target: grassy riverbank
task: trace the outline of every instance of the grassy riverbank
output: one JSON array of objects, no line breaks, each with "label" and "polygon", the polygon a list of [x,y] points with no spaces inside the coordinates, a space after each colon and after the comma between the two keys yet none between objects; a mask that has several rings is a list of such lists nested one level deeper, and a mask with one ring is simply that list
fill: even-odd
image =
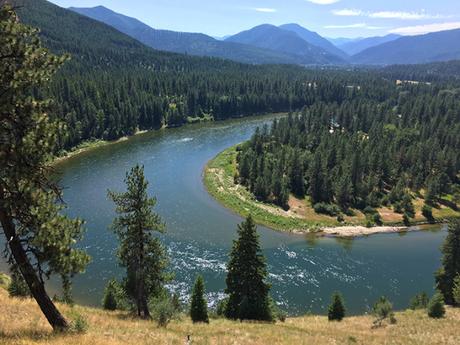
[{"label": "grassy riverbank", "polygon": [[287,319],[285,323],[279,322],[275,324],[263,323],[236,322],[222,319],[211,319],[210,324],[193,324],[186,315],[172,322],[165,328],[159,328],[151,321],[135,319],[125,312],[108,312],[100,309],[78,306],[70,307],[58,304],[59,309],[69,318],[79,315],[88,322],[88,328],[85,334],[54,334],[43,316],[34,300],[10,298],[5,290],[0,289],[0,304],[2,308],[0,315],[0,344],[5,345],[33,344],[62,345],[107,345],[186,344],[187,335],[191,336],[191,344],[217,344],[221,345],[232,344],[251,344],[255,345],[270,344],[364,344],[368,345],[387,344],[415,345],[442,344],[460,344],[460,334],[457,329],[460,318],[460,309],[447,308],[446,317],[439,320],[431,319],[422,311],[409,311],[395,313],[397,323],[393,325],[386,324],[378,328],[372,328],[373,316],[359,316],[346,318],[341,322],[329,322],[325,316],[307,316]]},{"label": "grassy riverbank", "polygon": [[[309,198],[301,199],[290,196],[289,201],[290,207],[288,211],[274,205],[258,202],[248,190],[240,185],[236,185],[233,178],[236,172],[236,145],[220,153],[206,165],[204,172],[204,184],[211,195],[226,207],[245,217],[251,213],[256,222],[277,230],[293,232],[316,232],[323,228],[336,227],[343,227],[343,233],[350,237],[350,226],[361,226],[355,235],[366,235],[362,227],[368,225],[365,215],[358,210],[353,210],[354,216],[344,216],[344,222],[339,222],[336,217],[316,213],[313,209]],[[404,231],[402,215],[394,212],[391,208],[383,207],[376,210],[380,213],[384,227],[373,227],[368,233]],[[437,208],[433,208],[433,215],[436,221],[440,222],[451,218],[460,217],[460,211],[441,205]],[[414,203],[416,215],[411,221],[413,225],[426,223],[426,219],[422,214],[423,199],[415,196]],[[329,234],[340,236],[340,231],[330,231]]]}]

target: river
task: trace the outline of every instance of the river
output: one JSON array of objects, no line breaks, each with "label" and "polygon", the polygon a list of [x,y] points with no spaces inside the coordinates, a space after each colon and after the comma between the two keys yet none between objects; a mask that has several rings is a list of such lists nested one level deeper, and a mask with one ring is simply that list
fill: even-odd
[{"label": "river", "polygon": [[[212,304],[223,295],[228,254],[236,232],[236,226],[242,219],[220,205],[207,194],[202,182],[202,172],[206,162],[224,149],[249,138],[257,126],[268,123],[270,116],[201,124],[143,134],[122,142],[94,149],[59,163],[60,183],[64,190],[64,199],[68,206],[67,214],[85,219],[87,232],[81,244],[93,258],[85,273],[74,279],[74,296],[77,302],[99,306],[105,284],[111,277],[121,277],[123,270],[117,266],[116,252],[117,242],[109,227],[114,216],[114,205],[107,197],[107,190],[123,191],[125,172],[137,163],[144,164],[146,176],[150,183],[149,192],[159,198],[156,210],[167,224],[167,233],[161,237],[168,250],[175,278],[170,287],[185,299],[197,274],[203,274],[206,283],[207,295]],[[406,308],[409,300],[415,293],[422,291],[432,293],[434,282],[433,274],[440,264],[440,247],[447,232],[438,226],[426,231],[397,234],[384,234],[350,240],[284,234],[259,226],[261,242],[267,261],[273,297],[282,308],[294,315],[309,312],[324,313],[332,293],[337,290],[343,293],[349,313],[361,313],[367,311],[379,296],[386,295],[397,309]]]}]

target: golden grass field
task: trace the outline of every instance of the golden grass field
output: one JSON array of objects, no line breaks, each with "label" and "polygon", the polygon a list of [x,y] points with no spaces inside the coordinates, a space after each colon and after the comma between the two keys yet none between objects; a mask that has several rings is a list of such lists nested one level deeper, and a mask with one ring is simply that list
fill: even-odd
[{"label": "golden grass field", "polygon": [[460,344],[460,309],[449,308],[445,318],[439,320],[429,319],[423,311],[408,311],[396,313],[396,325],[384,324],[381,328],[372,329],[373,318],[369,316],[362,316],[345,318],[342,322],[328,322],[325,316],[309,316],[287,319],[285,323],[279,322],[275,324],[236,322],[220,319],[212,319],[209,325],[203,324],[194,325],[185,315],[181,320],[171,322],[166,329],[157,327],[153,321],[137,320],[122,312],[107,312],[100,309],[76,306],[72,310],[69,306],[59,305],[60,309],[67,315],[78,313],[87,319],[89,327],[85,334],[54,334],[33,300],[10,298],[5,290],[0,289],[0,345],[37,344],[64,345],[127,345],[168,344],[186,344],[187,335],[191,336],[191,344],[252,344],[256,345],[295,344],[363,344],[368,345],[381,344],[422,345],[447,344],[456,345]]}]

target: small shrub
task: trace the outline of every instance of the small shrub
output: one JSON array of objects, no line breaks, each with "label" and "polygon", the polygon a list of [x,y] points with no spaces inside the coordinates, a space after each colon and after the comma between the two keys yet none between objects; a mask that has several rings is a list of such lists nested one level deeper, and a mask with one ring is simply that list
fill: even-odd
[{"label": "small shrub", "polygon": [[323,214],[328,215],[332,217],[335,217],[340,214],[340,209],[335,205],[324,203],[316,203],[314,206],[314,211],[319,214]]},{"label": "small shrub", "polygon": [[377,225],[381,226],[383,223],[383,222],[379,213],[377,211],[376,213],[372,215],[372,221]]},{"label": "small shrub", "polygon": [[280,309],[279,309],[276,314],[276,318],[281,322],[285,322],[287,317],[287,313],[284,311]]},{"label": "small shrub", "polygon": [[337,217],[337,222],[341,223],[344,222],[344,219],[343,215],[339,214]]},{"label": "small shrub", "polygon": [[112,278],[107,284],[105,288],[103,297],[102,302],[103,309],[108,310],[127,310],[131,307],[123,287],[119,282]]},{"label": "small shrub", "polygon": [[345,316],[345,309],[344,302],[342,296],[338,293],[334,293],[332,296],[332,301],[328,309],[328,320],[331,321],[341,321]]},{"label": "small shrub", "polygon": [[409,215],[406,213],[404,213],[403,216],[403,224],[406,226],[410,226],[410,222]]},{"label": "small shrub", "polygon": [[102,303],[103,309],[112,311],[117,309],[117,292],[118,286],[117,282],[113,279],[107,283],[107,284],[104,291],[104,294]]},{"label": "small shrub", "polygon": [[445,314],[444,300],[442,295],[438,290],[430,300],[427,307],[427,312],[429,317],[434,318],[442,318]]},{"label": "small shrub", "polygon": [[385,297],[383,296],[379,298],[379,299],[374,305],[373,309],[373,313],[376,318],[374,322],[375,327],[376,326],[380,326],[385,319],[390,319],[391,324],[396,322],[396,319],[394,317],[393,308],[392,303]]},{"label": "small shrub", "polygon": [[216,315],[220,317],[222,317],[225,315],[225,311],[227,307],[228,299],[229,298],[226,298],[218,302],[216,309]]},{"label": "small shrub", "polygon": [[31,297],[31,293],[28,286],[21,273],[15,270],[14,270],[11,275],[11,279],[7,289],[10,296],[13,297],[20,297],[22,298]]},{"label": "small shrub", "polygon": [[413,310],[422,309],[426,309],[429,301],[428,295],[424,292],[423,292],[414,296],[410,301],[409,308]]},{"label": "small shrub", "polygon": [[3,288],[8,289],[9,284],[10,286],[11,279],[10,277],[2,273],[0,273],[0,288]]},{"label": "small shrub", "polygon": [[363,210],[363,213],[366,214],[371,215],[377,213],[377,212],[374,208],[370,206],[366,206]]},{"label": "small shrub", "polygon": [[457,275],[454,280],[453,293],[453,297],[454,301],[457,306],[460,305],[460,274],[457,274]]},{"label": "small shrub", "polygon": [[422,215],[430,222],[434,220],[434,218],[432,212],[432,207],[426,204],[424,204],[422,208]]},{"label": "small shrub", "polygon": [[82,334],[87,332],[89,327],[89,325],[86,318],[84,317],[80,314],[75,312],[71,317],[72,321],[71,322],[70,331],[74,333]]},{"label": "small shrub", "polygon": [[394,212],[397,213],[402,214],[404,212],[403,209],[403,205],[399,202],[397,202],[393,204]]},{"label": "small shrub", "polygon": [[173,306],[176,311],[176,312],[180,313],[181,312],[183,308],[182,303],[180,300],[179,295],[176,293],[175,293],[172,295],[171,302]]},{"label": "small shrub", "polygon": [[155,298],[150,301],[150,308],[152,312],[152,317],[157,323],[159,327],[166,327],[169,323],[177,314],[176,310],[175,310],[174,306],[169,297],[161,297],[159,298]]}]

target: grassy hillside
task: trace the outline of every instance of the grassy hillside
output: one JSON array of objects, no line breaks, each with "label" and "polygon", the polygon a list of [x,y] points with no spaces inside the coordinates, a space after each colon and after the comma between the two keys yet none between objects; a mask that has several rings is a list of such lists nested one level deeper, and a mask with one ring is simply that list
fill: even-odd
[{"label": "grassy hillside", "polygon": [[[291,195],[289,199],[289,210],[285,210],[273,204],[268,204],[255,200],[254,196],[244,187],[234,183],[234,176],[236,172],[236,159],[237,153],[236,146],[223,151],[207,164],[204,174],[204,183],[209,193],[226,207],[243,216],[252,215],[256,222],[277,230],[298,232],[315,231],[322,227],[329,227],[349,225],[366,225],[366,216],[360,210],[354,210],[355,216],[344,216],[344,223],[338,222],[336,217],[315,213],[308,197],[301,199],[296,198]],[[387,207],[377,208],[385,225],[403,225],[402,215]],[[460,217],[460,212],[444,205],[433,208],[433,216],[439,223],[447,219]],[[422,215],[423,199],[415,196],[414,204],[416,215],[412,221],[416,223],[423,223],[427,221]]]},{"label": "grassy hillside", "polygon": [[103,345],[182,344],[186,344],[187,335],[191,336],[192,344],[322,344],[402,344],[406,345],[441,344],[460,344],[460,333],[457,326],[460,321],[460,309],[448,309],[445,318],[440,320],[429,319],[424,312],[415,312],[409,311],[396,313],[397,325],[384,325],[380,328],[372,329],[373,318],[369,316],[350,317],[341,322],[328,322],[325,316],[309,316],[287,319],[285,323],[278,322],[274,324],[235,322],[220,319],[211,321],[209,325],[202,324],[194,325],[185,315],[182,320],[173,321],[166,329],[158,328],[153,322],[134,319],[122,312],[106,312],[99,309],[77,306],[72,309],[66,306],[58,305],[68,317],[79,314],[88,320],[89,328],[85,334],[53,334],[34,301],[9,298],[4,290],[0,289],[0,303],[2,310],[0,317],[0,344],[5,345],[29,344],[72,345]]}]

